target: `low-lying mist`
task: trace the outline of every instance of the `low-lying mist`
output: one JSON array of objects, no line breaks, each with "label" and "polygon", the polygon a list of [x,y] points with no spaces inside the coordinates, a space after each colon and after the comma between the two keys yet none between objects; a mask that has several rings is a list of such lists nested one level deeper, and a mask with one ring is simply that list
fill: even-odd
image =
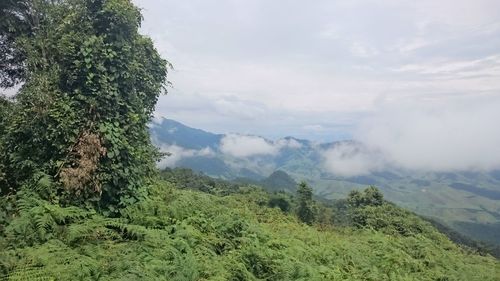
[{"label": "low-lying mist", "polygon": [[324,164],[327,169],[337,175],[350,176],[366,174],[376,171],[393,168],[399,168],[411,170],[440,172],[455,171],[487,171],[500,168],[500,98],[490,98],[456,99],[452,102],[418,102],[402,104],[387,104],[360,122],[354,134],[357,143],[348,143],[335,146],[324,153]]}]

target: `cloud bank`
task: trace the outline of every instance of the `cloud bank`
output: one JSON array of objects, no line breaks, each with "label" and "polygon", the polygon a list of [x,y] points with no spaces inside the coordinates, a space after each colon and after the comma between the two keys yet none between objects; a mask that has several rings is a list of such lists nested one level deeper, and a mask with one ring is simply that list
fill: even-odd
[{"label": "cloud bank", "polygon": [[170,155],[163,158],[157,164],[158,168],[163,169],[166,167],[175,167],[176,165],[181,159],[186,158],[200,156],[209,157],[215,155],[214,151],[208,147],[198,150],[188,149],[175,145],[163,145],[159,147],[161,152],[169,153]]},{"label": "cloud bank", "polygon": [[488,171],[500,168],[500,98],[488,96],[484,97],[456,99],[452,101],[428,103],[422,102],[387,104],[368,118],[361,122],[354,137],[363,144],[364,149],[351,145],[340,145],[325,152],[325,166],[329,171],[340,175],[349,176],[365,174],[382,169],[399,168],[418,171],[450,172],[457,171]]},{"label": "cloud bank", "polygon": [[298,148],[302,147],[302,144],[292,138],[286,139],[280,139],[274,142],[258,136],[234,134],[228,134],[221,139],[220,148],[221,152],[228,155],[239,158],[245,158],[260,155],[277,155],[281,149],[288,147],[289,148]]},{"label": "cloud bank", "polygon": [[373,151],[371,151],[359,143],[347,142],[338,144],[323,153],[324,161],[324,165],[327,170],[335,174],[335,175],[347,177],[370,174],[372,172],[380,170],[384,168],[383,157]]},{"label": "cloud bank", "polygon": [[224,154],[228,154],[237,157],[243,158],[256,155],[274,155],[278,153],[279,149],[272,143],[268,141],[263,138],[255,136],[242,135],[234,134],[230,134],[222,138],[220,144],[220,149]]},{"label": "cloud bank", "polygon": [[390,161],[404,168],[411,169],[441,171],[466,170],[488,170],[500,168],[500,98],[479,98],[473,99],[467,99],[448,102],[438,105],[428,105],[420,103],[401,105],[395,108],[388,107],[361,124],[357,136],[361,141],[383,152]]}]

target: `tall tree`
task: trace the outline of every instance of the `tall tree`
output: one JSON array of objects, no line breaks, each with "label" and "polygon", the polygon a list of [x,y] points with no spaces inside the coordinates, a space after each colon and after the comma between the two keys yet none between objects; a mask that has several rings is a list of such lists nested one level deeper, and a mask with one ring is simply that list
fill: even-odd
[{"label": "tall tree", "polygon": [[144,193],[143,187],[155,172],[154,162],[158,154],[150,142],[147,125],[151,118],[158,97],[165,85],[168,62],[161,58],[150,39],[137,33],[142,19],[139,9],[128,0],[44,0],[37,4],[35,14],[42,14],[43,21],[39,22],[36,31],[17,36],[15,41],[20,53],[24,54],[24,83],[16,98],[15,111],[6,130],[4,155],[8,157],[5,164],[10,187],[16,189],[24,182],[36,180],[33,176],[42,175],[51,177],[57,185],[51,194],[64,202],[81,203],[93,200],[96,205],[112,212],[118,207],[134,202]]},{"label": "tall tree", "polygon": [[314,222],[316,218],[314,202],[312,198],[313,193],[312,188],[308,186],[306,182],[301,182],[298,187],[297,191],[298,199],[298,204],[297,215],[301,221],[305,223],[310,225]]}]

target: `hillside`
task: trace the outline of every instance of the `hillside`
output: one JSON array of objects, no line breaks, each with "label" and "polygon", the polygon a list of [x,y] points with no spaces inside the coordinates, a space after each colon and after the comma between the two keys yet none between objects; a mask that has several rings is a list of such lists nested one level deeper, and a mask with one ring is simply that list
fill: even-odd
[{"label": "hillside", "polygon": [[239,186],[235,189],[218,184],[213,186],[230,192],[225,195],[216,195],[191,189],[188,185],[181,189],[171,182],[159,182],[150,188],[151,197],[121,211],[120,218],[108,218],[90,210],[73,207],[62,207],[44,200],[27,191],[17,197],[20,215],[8,216],[5,228],[0,229],[3,238],[0,242],[0,275],[2,280],[387,280],[500,280],[498,273],[500,262],[490,257],[484,257],[460,248],[430,226],[409,213],[389,205],[358,206],[356,219],[363,218],[365,226],[339,226],[320,224],[309,226],[302,223],[291,213],[268,207],[272,195],[254,187]]},{"label": "hillside", "polygon": [[[224,147],[224,138],[235,139],[235,135],[223,135],[204,132],[197,146],[190,143],[198,138],[198,131],[173,120],[165,119],[151,126],[150,130],[156,145],[167,151],[172,152],[173,156],[163,164],[172,167],[187,167],[217,177],[228,179],[237,179],[248,178],[247,182],[260,182],[276,171],[281,170],[292,176],[295,180],[306,180],[311,183],[316,195],[328,199],[344,198],[351,190],[363,188],[369,185],[374,185],[381,189],[389,200],[394,202],[421,215],[435,219],[451,227],[464,235],[480,240],[500,245],[499,233],[500,229],[500,179],[497,171],[487,172],[468,171],[448,173],[409,171],[395,168],[362,175],[344,176],[333,173],[327,169],[325,156],[329,150],[343,144],[356,147],[356,142],[341,142],[317,144],[307,140],[302,140],[289,137],[273,141],[255,136],[243,136],[242,142],[254,141],[253,146],[267,146],[270,150],[250,155],[237,155]],[[197,132],[190,136],[190,131]],[[183,143],[189,143],[185,148]],[[208,138],[212,142],[205,142]]]}]

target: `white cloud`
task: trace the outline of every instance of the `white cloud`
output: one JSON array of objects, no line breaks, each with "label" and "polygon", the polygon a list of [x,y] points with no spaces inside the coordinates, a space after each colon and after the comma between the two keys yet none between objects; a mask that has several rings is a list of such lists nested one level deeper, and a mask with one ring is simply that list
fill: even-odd
[{"label": "white cloud", "polygon": [[222,138],[220,145],[220,149],[223,153],[231,155],[237,157],[243,158],[256,155],[274,155],[279,152],[279,148],[272,143],[268,141],[263,138],[257,136],[253,136],[233,134],[229,134]]},{"label": "white cloud", "polygon": [[[412,170],[435,171],[482,170],[500,169],[500,132],[498,122],[500,118],[500,96],[492,96],[447,100],[440,104],[434,104],[419,102],[400,104],[389,104],[361,123],[357,133],[355,137],[375,151],[380,151],[387,162],[398,167]],[[370,162],[372,159],[356,158],[356,159]]]},{"label": "white cloud", "polygon": [[159,151],[169,153],[170,155],[163,158],[157,165],[161,169],[167,167],[175,167],[178,161],[184,158],[199,156],[203,156],[207,157],[215,155],[214,151],[208,147],[198,150],[188,149],[175,145],[161,145]]},{"label": "white cloud", "polygon": [[421,36],[417,36],[417,37],[406,39],[402,42],[398,44],[397,43],[396,50],[405,55],[413,52],[417,50],[430,45],[433,43]]},{"label": "white cloud", "polygon": [[500,118],[500,95],[495,95],[473,97],[467,96],[459,98],[441,100],[431,103],[422,101],[385,103],[379,110],[366,117],[359,125],[354,136],[359,143],[343,143],[323,152],[324,160],[324,166],[326,170],[340,176],[351,176],[364,175],[386,169],[403,169],[412,171],[435,172],[476,171],[488,171],[500,169],[500,132],[498,125]]},{"label": "white cloud", "polygon": [[324,163],[326,170],[336,175],[346,177],[370,174],[370,173],[381,169],[384,167],[383,158],[374,151],[371,151],[359,143],[347,142],[338,144],[324,152],[323,151]]},{"label": "white cloud", "polygon": [[302,144],[293,138],[285,139],[279,139],[273,142],[258,136],[234,134],[228,134],[221,139],[220,146],[220,150],[225,154],[240,158],[244,158],[257,155],[275,155],[279,153],[281,149],[286,148],[297,149],[302,147]]},{"label": "white cloud", "polygon": [[326,128],[322,125],[318,124],[315,124],[311,125],[307,125],[303,126],[303,129],[307,131],[323,132],[328,129]]},{"label": "white cloud", "polygon": [[164,117],[159,113],[158,112],[154,112],[151,122],[149,124],[150,128],[151,127],[159,126],[163,121]]}]

